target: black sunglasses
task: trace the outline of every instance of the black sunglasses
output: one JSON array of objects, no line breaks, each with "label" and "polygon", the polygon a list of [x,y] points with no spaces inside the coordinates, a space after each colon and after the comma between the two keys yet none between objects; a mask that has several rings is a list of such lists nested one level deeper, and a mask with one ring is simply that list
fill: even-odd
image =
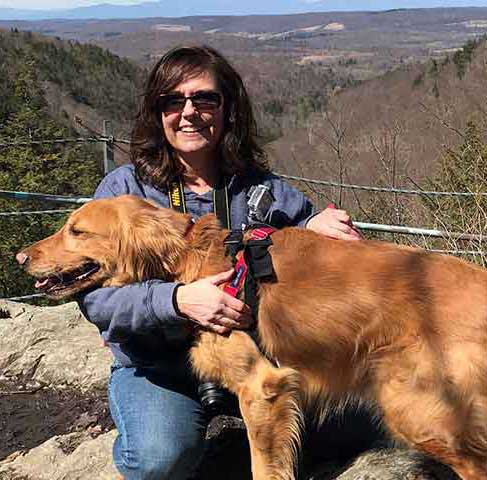
[{"label": "black sunglasses", "polygon": [[189,96],[185,96],[179,93],[160,94],[157,105],[160,113],[179,113],[183,111],[188,99],[190,100],[194,108],[200,112],[212,112],[220,108],[223,98],[220,92],[213,91],[201,91]]}]

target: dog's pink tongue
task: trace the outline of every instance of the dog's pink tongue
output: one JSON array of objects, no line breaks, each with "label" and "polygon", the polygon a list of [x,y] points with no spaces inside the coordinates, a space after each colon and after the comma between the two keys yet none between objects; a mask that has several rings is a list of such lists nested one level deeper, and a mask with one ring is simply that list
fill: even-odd
[{"label": "dog's pink tongue", "polygon": [[35,288],[41,288],[47,285],[48,281],[49,281],[48,278],[43,279],[45,280],[40,281],[36,281],[35,286]]}]

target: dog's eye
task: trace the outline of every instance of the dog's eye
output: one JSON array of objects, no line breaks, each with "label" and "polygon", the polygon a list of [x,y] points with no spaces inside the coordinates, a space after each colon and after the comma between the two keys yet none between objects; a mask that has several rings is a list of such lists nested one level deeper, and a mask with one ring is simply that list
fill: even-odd
[{"label": "dog's eye", "polygon": [[74,236],[79,236],[83,234],[85,232],[74,226],[71,226],[69,232]]}]

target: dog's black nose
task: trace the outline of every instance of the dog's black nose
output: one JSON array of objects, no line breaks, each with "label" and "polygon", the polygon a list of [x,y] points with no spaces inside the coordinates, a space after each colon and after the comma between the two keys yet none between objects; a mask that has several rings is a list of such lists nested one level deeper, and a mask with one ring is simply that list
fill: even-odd
[{"label": "dog's black nose", "polygon": [[29,258],[25,253],[21,252],[17,254],[15,258],[20,265],[24,265],[28,262]]}]

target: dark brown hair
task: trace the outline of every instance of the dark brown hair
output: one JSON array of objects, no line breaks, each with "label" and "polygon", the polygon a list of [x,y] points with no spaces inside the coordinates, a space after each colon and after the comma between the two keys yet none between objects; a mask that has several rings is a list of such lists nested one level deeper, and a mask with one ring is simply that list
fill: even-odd
[{"label": "dark brown hair", "polygon": [[216,153],[219,158],[215,160],[221,162],[222,173],[226,175],[247,173],[252,171],[265,172],[269,170],[265,154],[256,142],[257,130],[250,100],[240,76],[224,57],[215,50],[206,46],[184,46],[171,49],[159,60],[150,73],[132,133],[131,144],[131,160],[135,167],[137,177],[144,182],[165,190],[167,182],[184,172],[183,168],[165,137],[157,104],[161,93],[169,92],[182,82],[205,72],[213,74],[224,97],[224,130]]}]

